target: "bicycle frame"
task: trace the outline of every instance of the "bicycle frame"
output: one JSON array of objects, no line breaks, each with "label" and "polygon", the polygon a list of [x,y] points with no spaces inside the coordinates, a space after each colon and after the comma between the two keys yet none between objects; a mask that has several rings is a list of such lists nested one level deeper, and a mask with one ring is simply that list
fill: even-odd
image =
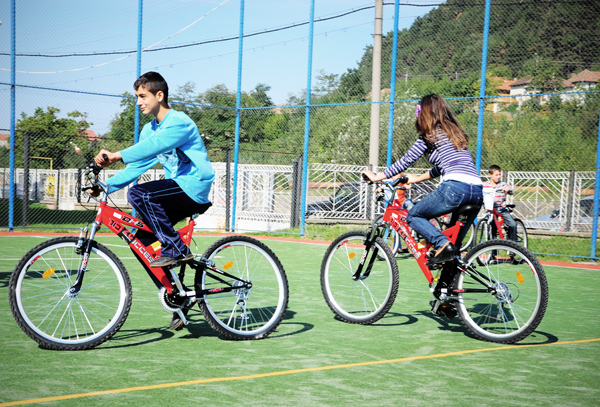
[{"label": "bicycle frame", "polygon": [[[406,220],[408,210],[395,205],[388,205],[383,217],[383,221],[386,222],[397,231],[407,245],[408,249],[412,253],[429,283],[434,283],[434,277],[430,269],[427,265],[427,254],[431,248],[432,244],[428,242],[420,243],[416,242],[409,231],[409,226]],[[453,245],[455,243],[463,223],[458,220],[455,225],[443,231],[442,232]]]},{"label": "bicycle frame", "polygon": [[[83,253],[84,257],[75,283],[72,288],[78,291],[81,286],[87,263],[91,250],[91,243],[94,239],[96,233],[99,228],[104,225],[128,244],[131,248],[148,267],[151,272],[166,290],[168,294],[172,294],[173,290],[173,285],[162,267],[152,267],[152,262],[160,256],[160,245],[152,244],[146,246],[139,241],[132,232],[126,228],[129,227],[144,230],[152,233],[152,231],[145,223],[138,219],[117,209],[108,206],[105,195],[101,201],[95,220],[92,225],[89,238],[86,237],[87,245]],[[195,222],[192,218],[186,226],[178,230],[179,235],[184,243],[189,246]],[[84,242],[83,231],[77,246],[82,246]]]},{"label": "bicycle frame", "polygon": [[[498,236],[500,239],[504,239],[504,231],[503,227],[504,223],[504,219],[500,212],[495,208],[491,210],[487,210],[487,213],[482,221],[487,221],[491,226],[491,220],[493,221],[497,230]],[[485,218],[491,218],[490,220]]]}]

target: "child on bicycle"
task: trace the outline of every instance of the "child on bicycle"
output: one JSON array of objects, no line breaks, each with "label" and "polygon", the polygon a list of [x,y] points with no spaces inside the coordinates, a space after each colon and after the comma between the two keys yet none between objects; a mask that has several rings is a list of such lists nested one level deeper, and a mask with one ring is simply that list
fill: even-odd
[{"label": "child on bicycle", "polygon": [[[155,233],[153,234],[138,229],[136,236],[143,244],[148,245],[158,240],[161,245],[161,256],[151,263],[153,267],[168,267],[178,262],[191,260],[193,256],[174,229],[174,225],[181,220],[194,214],[204,213],[212,204],[207,198],[215,175],[205,147],[196,125],[185,113],[170,109],[168,102],[168,85],[164,78],[156,72],[148,72],[139,77],[133,85],[142,114],[151,114],[156,118],[142,128],[139,143],[118,152],[112,152],[102,149],[95,158],[96,165],[106,167],[118,161],[123,161],[128,166],[106,181],[110,193],[122,189],[158,163],[162,165],[165,171],[165,179],[137,184],[130,188],[127,195],[128,201],[136,211]],[[150,277],[154,275],[148,270]]]},{"label": "child on bicycle", "polygon": [[500,167],[496,165],[491,165],[488,170],[489,177],[489,181],[484,182],[483,186],[484,190],[489,189],[494,189],[494,200],[493,207],[498,210],[503,218],[508,230],[508,239],[515,241],[517,241],[516,230],[516,222],[506,206],[506,198],[507,194],[512,195],[514,191],[513,187],[509,185],[505,182],[501,181],[502,175],[502,171]]},{"label": "child on bicycle", "polygon": [[[481,207],[483,201],[482,183],[467,144],[468,138],[445,100],[437,94],[430,94],[423,97],[417,107],[416,129],[420,136],[404,156],[382,173],[375,174],[372,170],[363,172],[363,178],[375,182],[383,180],[404,171],[422,156],[426,156],[434,166],[430,171],[420,175],[408,174],[409,183],[415,183],[442,176],[443,180],[437,188],[419,201],[408,213],[407,220],[411,228],[421,234],[436,250],[434,256],[429,260],[430,264],[439,264],[453,259],[457,253],[456,248],[439,229],[429,222],[429,219],[440,216],[468,204]],[[461,247],[461,242],[477,214],[475,210],[468,218],[456,241],[457,247]],[[447,270],[455,270],[450,266]]]}]

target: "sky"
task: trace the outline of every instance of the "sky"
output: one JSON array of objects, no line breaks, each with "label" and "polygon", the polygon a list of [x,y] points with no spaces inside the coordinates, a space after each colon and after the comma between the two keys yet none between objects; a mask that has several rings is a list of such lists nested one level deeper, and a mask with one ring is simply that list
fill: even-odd
[{"label": "sky", "polygon": [[[37,108],[58,107],[62,118],[74,110],[85,113],[93,131],[101,135],[109,131],[111,120],[121,111],[119,95],[127,91],[133,93],[132,85],[137,77],[137,55],[139,2],[135,0],[78,1],[74,0],[16,0],[16,84],[21,85],[16,88],[16,121],[24,113],[31,117]],[[141,72],[159,71],[168,82],[171,95],[176,94],[180,87],[190,83],[197,94],[221,83],[234,92],[237,88],[239,43],[237,39],[240,27],[240,0],[143,0]],[[307,86],[308,47],[310,0],[245,0],[244,15],[244,32],[241,87],[247,93],[260,83],[270,86],[268,94],[275,104],[284,104],[291,95],[300,95]],[[315,0],[315,20],[328,19],[314,24],[312,85],[320,72],[339,75],[356,66],[366,47],[373,44],[374,18],[374,0]],[[2,0],[0,6],[0,132],[10,128],[10,102],[11,0]],[[399,24],[400,29],[409,28],[417,17],[425,15],[439,0],[401,0]],[[383,10],[383,34],[393,30],[393,0],[387,0]]]}]

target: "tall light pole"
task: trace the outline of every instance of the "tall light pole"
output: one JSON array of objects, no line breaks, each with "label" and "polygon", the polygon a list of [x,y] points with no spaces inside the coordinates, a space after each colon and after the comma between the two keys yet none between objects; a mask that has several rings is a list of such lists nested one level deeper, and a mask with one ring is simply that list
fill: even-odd
[{"label": "tall light pole", "polygon": [[373,57],[372,80],[371,103],[370,139],[369,148],[369,163],[374,170],[379,164],[378,160],[379,156],[380,111],[381,91],[381,59],[382,37],[382,26],[383,0],[376,0],[375,9],[375,21],[374,34]]}]

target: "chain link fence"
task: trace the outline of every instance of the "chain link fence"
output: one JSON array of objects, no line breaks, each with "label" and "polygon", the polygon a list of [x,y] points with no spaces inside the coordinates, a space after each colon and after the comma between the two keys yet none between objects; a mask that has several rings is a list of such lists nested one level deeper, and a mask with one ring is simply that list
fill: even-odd
[{"label": "chain link fence", "polygon": [[[480,87],[483,55],[485,2],[411,0],[400,5],[397,38],[394,42],[394,2],[384,1],[381,58],[381,89],[373,91],[373,22],[375,2],[315,2],[314,38],[308,37],[309,1],[302,17],[282,10],[282,3],[247,1],[242,76],[245,84],[238,111],[235,85],[238,51],[239,2],[229,0],[211,11],[203,4],[189,4],[165,13],[157,3],[143,2],[145,27],[163,18],[183,24],[200,17],[202,28],[161,49],[143,49],[142,71],[157,70],[169,81],[171,107],[185,111],[198,125],[217,175],[211,194],[213,204],[202,227],[211,228],[273,231],[301,225],[303,210],[306,222],[368,222],[379,209],[373,205],[371,190],[358,182],[360,172],[371,166],[378,170],[401,157],[416,139],[414,111],[420,97],[435,92],[446,98],[469,136],[469,147],[480,163],[483,180],[491,164],[502,166],[505,180],[516,188],[510,202],[536,238],[529,241],[536,252],[596,258],[590,238],[596,211],[594,196],[597,192],[598,122],[600,111],[600,49],[597,45],[600,2],[580,0],[491,2],[483,119],[480,127]],[[137,115],[131,84],[136,76],[133,58],[104,65],[108,58],[121,58],[104,36],[89,45],[67,40],[59,50],[48,41],[81,37],[91,29],[58,4],[48,4],[31,11],[16,1],[17,38],[21,39],[14,51],[8,48],[8,36],[0,52],[0,107],[10,112],[14,92],[17,113],[14,128],[6,121],[0,121],[0,226],[72,229],[86,222],[86,200],[77,190],[79,171],[102,148],[115,152],[133,144],[136,132],[152,117]],[[133,38],[128,48],[135,51],[137,4],[120,4],[118,14],[95,8],[94,26],[120,23],[114,34]],[[306,76],[293,69],[307,66],[308,40],[314,45],[309,106]],[[372,126],[378,127],[378,163],[368,162]],[[114,201],[127,209],[124,190],[111,195]],[[157,167],[138,181],[144,182],[164,175]],[[11,132],[14,136],[14,178],[11,186]],[[421,158],[410,171],[425,171],[430,164]],[[15,52],[17,79],[12,87],[11,54]],[[263,7],[272,7],[275,19],[265,23]],[[8,217],[11,189],[15,191],[13,220]],[[373,105],[378,105],[378,120],[372,120]],[[54,17],[34,26],[34,22],[50,14]],[[151,34],[141,42],[154,44]],[[220,14],[228,18],[211,20],[211,16]],[[178,83],[169,78],[186,78]]]}]

